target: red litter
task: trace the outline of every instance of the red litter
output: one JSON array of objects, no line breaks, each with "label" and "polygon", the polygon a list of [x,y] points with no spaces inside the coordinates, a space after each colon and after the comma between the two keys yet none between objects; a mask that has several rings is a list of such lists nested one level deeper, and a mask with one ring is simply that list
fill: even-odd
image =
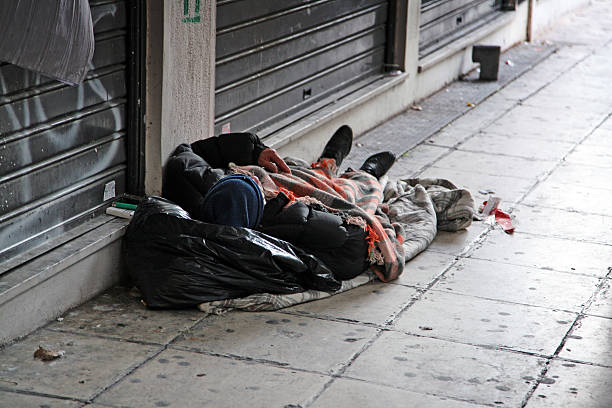
[{"label": "red litter", "polygon": [[512,223],[510,215],[502,211],[503,210],[496,209],[494,215],[495,213],[495,220],[502,228],[506,233],[511,234],[513,233],[515,229]]},{"label": "red litter", "polygon": [[[511,234],[514,232],[515,228],[512,223],[511,216],[498,208],[497,206],[501,200],[496,197],[490,197],[490,200],[483,202],[483,215],[485,216],[494,215],[495,221],[498,225],[499,224],[506,233]],[[491,201],[491,205],[487,206],[488,201]]]}]

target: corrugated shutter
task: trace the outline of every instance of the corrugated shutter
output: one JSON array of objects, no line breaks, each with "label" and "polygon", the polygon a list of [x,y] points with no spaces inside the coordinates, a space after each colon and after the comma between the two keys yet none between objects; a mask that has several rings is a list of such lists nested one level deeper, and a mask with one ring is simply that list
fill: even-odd
[{"label": "corrugated shutter", "polygon": [[89,218],[102,208],[105,188],[110,188],[113,182],[116,195],[125,191],[126,175],[126,6],[124,1],[90,1],[96,41],[92,68],[83,84],[77,87],[72,87],[9,64],[0,65],[0,263],[62,233]]},{"label": "corrugated shutter", "polygon": [[337,93],[351,84],[368,76],[382,73],[384,64],[388,2],[377,0],[321,0],[315,1],[293,0],[226,0],[217,2],[215,129],[216,134],[229,127],[231,131],[258,130],[333,93]]},{"label": "corrugated shutter", "polygon": [[421,7],[419,42],[419,50],[420,58],[428,55],[442,48],[458,38],[490,22],[501,8],[502,0],[422,0]]}]

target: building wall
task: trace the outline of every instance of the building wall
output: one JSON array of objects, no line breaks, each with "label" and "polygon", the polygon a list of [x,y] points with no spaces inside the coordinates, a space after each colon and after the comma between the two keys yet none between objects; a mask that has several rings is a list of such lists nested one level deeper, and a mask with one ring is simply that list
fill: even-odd
[{"label": "building wall", "polygon": [[440,54],[447,54],[439,62],[419,73],[419,66],[423,64],[418,58],[418,35],[420,0],[408,0],[408,14],[406,28],[405,70],[407,77],[403,82],[392,88],[371,98],[360,105],[341,114],[328,121],[314,126],[301,137],[289,144],[275,147],[284,155],[297,156],[310,160],[315,159],[335,129],[343,124],[347,124],[352,127],[356,135],[362,134],[390,118],[408,109],[413,103],[430,95],[455,80],[461,75],[477,67],[471,60],[471,49],[473,43],[500,45],[504,51],[527,38],[528,2],[524,1],[517,7],[517,11],[512,13],[510,21],[498,28],[485,27],[472,35],[470,44],[455,50],[446,50]]},{"label": "building wall", "polygon": [[[148,194],[158,194],[161,188],[162,165],[176,145],[211,136],[214,122],[215,1],[201,0],[199,14],[194,11],[196,0],[168,0],[162,3],[155,0],[148,0],[149,16],[149,48],[147,76],[147,94],[146,189]],[[406,42],[404,51],[405,72],[400,79],[380,92],[371,92],[349,107],[339,106],[335,112],[315,118],[305,119],[290,128],[288,136],[269,143],[282,154],[312,159],[316,157],[333,131],[343,124],[350,125],[357,136],[407,109],[416,101],[426,97],[477,66],[471,61],[471,48],[474,43],[499,45],[505,50],[527,39],[529,21],[533,32],[543,29],[562,15],[585,4],[589,0],[525,0],[499,25],[485,27],[472,35],[471,42],[459,48],[448,49],[445,56],[419,72],[419,67],[423,61],[418,61],[418,35],[420,0],[407,0]],[[529,19],[529,3],[534,4],[533,19]],[[185,11],[186,4],[190,7],[186,16]]]}]

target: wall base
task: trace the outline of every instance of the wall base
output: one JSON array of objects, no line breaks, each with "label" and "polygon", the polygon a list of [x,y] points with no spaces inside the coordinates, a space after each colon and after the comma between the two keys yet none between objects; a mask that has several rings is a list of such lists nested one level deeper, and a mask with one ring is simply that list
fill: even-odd
[{"label": "wall base", "polygon": [[0,345],[3,345],[34,330],[59,316],[69,309],[79,305],[119,282],[121,275],[121,240],[127,225],[127,221],[102,215],[109,221],[86,233],[78,236],[49,252],[3,275],[0,279]]}]

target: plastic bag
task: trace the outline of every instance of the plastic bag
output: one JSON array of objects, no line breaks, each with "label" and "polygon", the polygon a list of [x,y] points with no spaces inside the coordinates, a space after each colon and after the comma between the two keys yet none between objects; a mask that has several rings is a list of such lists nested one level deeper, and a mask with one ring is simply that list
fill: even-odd
[{"label": "plastic bag", "polygon": [[22,0],[18,1],[0,1],[0,60],[37,72],[72,85],[81,83],[86,75],[93,57],[95,43],[92,18],[89,2],[85,0],[55,0],[51,1],[31,0]]},{"label": "plastic bag", "polygon": [[311,289],[330,292],[338,290],[341,285],[323,263],[313,256],[286,242],[249,229],[204,223],[190,218],[188,214],[178,206],[162,198],[150,197],[139,204],[123,240],[125,265],[128,273],[142,293],[147,306],[153,308],[187,307],[210,301],[243,297],[256,293],[296,293]]}]

